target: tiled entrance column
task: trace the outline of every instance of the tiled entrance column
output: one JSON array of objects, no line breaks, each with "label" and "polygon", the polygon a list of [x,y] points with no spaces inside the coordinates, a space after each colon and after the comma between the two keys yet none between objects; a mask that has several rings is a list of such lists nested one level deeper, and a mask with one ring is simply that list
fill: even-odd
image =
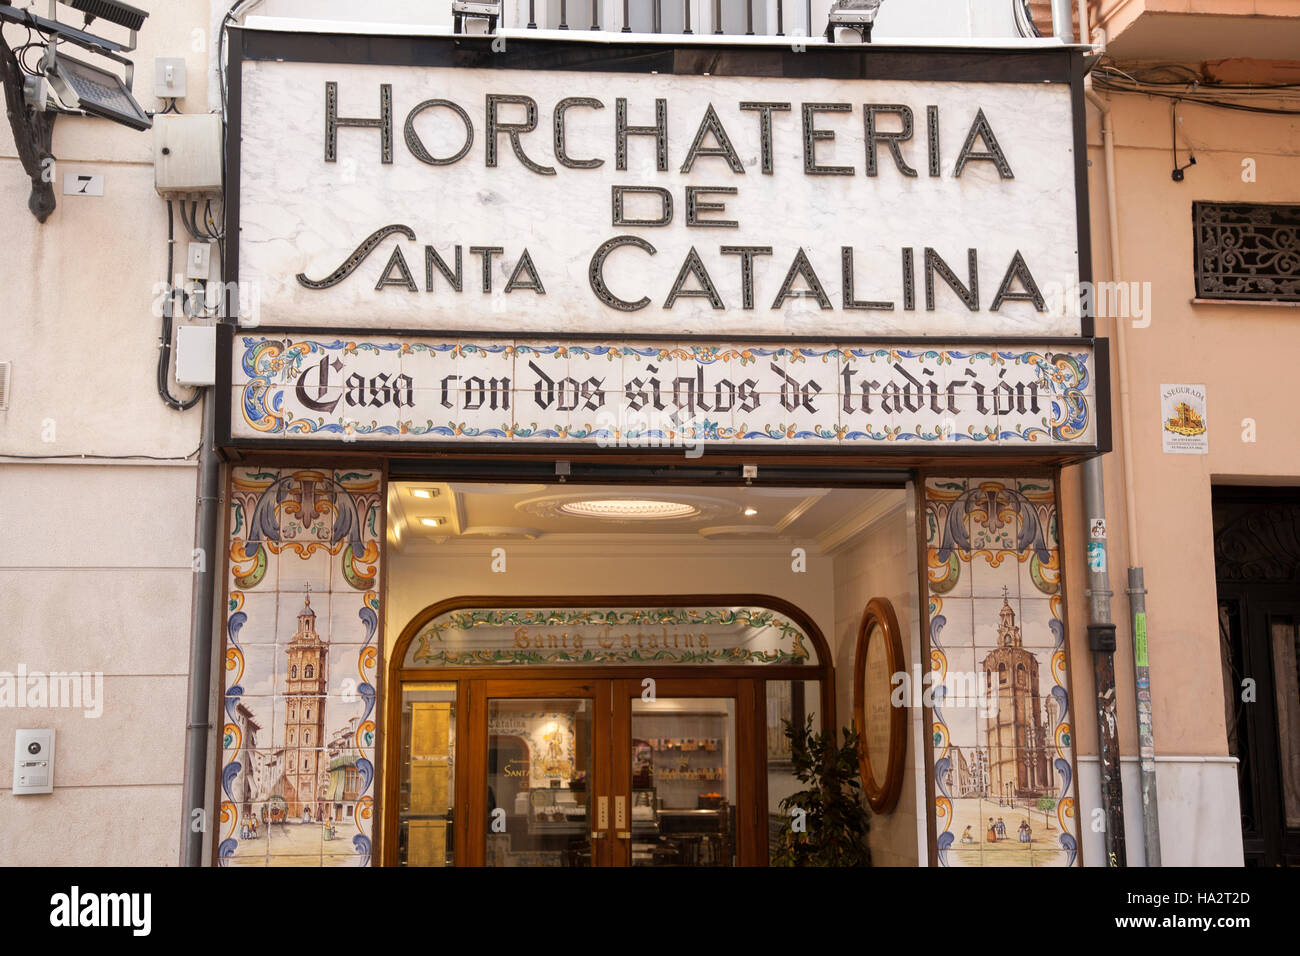
[{"label": "tiled entrance column", "polygon": [[224,707],[217,862],[223,866],[367,866],[373,862],[372,825],[375,815],[376,678],[379,661],[379,575],[385,519],[382,472],[378,469],[237,467],[231,470],[228,502]]},{"label": "tiled entrance column", "polygon": [[933,793],[932,820],[940,866],[1067,866],[1079,864],[1076,775],[1072,748],[1071,705],[1055,484],[1051,478],[929,478],[925,482],[925,533],[929,655],[936,688],[928,742]]}]

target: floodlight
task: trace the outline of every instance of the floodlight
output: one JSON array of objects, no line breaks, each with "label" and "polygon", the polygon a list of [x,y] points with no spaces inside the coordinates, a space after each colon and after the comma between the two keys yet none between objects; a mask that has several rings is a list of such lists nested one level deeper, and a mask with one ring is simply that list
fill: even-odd
[{"label": "floodlight", "polygon": [[148,16],[148,12],[115,0],[62,0],[74,9],[86,14],[86,24],[96,18],[103,19],[133,31],[138,31]]},{"label": "floodlight", "polygon": [[152,122],[132,96],[124,82],[112,73],[92,65],[60,54],[52,58],[45,74],[65,108],[79,109],[88,114],[105,118],[137,130],[151,128]]},{"label": "floodlight", "polygon": [[861,36],[864,43],[871,43],[872,28],[881,4],[881,0],[836,0],[828,15],[826,38],[829,42],[834,42],[836,29],[843,28],[856,30]]},{"label": "floodlight", "polygon": [[487,21],[487,33],[494,33],[500,20],[501,12],[501,0],[452,0],[453,28],[454,32],[458,34],[464,33],[464,25],[466,19]]}]

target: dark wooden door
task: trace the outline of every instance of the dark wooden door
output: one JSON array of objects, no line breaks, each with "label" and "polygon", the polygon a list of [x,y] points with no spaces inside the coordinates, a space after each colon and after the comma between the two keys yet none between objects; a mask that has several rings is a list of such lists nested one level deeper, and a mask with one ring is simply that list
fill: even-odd
[{"label": "dark wooden door", "polygon": [[1237,758],[1245,861],[1250,866],[1300,866],[1300,642],[1300,498],[1294,490],[1215,489],[1215,550],[1220,632],[1223,649],[1229,747]]}]

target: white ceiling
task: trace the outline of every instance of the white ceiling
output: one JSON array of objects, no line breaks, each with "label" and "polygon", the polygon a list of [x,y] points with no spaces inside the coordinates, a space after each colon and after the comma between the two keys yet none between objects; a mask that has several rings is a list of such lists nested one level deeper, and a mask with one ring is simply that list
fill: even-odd
[{"label": "white ceiling", "polygon": [[[761,487],[616,486],[571,484],[517,484],[392,482],[389,495],[390,536],[397,547],[416,550],[453,541],[566,539],[614,535],[666,540],[670,537],[716,540],[813,541],[822,550],[836,549],[903,504],[902,489],[808,489]],[[573,515],[560,510],[567,501],[647,500],[691,505],[697,513],[687,517],[620,519]],[[421,525],[422,518],[440,519],[437,528]],[[415,497],[416,490],[432,493],[430,498]]]}]

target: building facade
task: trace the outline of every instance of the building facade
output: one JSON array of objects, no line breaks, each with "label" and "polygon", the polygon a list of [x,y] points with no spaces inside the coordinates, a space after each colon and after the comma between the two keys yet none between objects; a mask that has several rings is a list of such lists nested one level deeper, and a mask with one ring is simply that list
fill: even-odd
[{"label": "building facade", "polygon": [[[937,866],[1270,863],[1294,860],[1296,827],[1295,548],[1296,431],[1277,395],[1295,302],[1296,120],[1283,87],[1300,5],[1228,4],[1213,16],[1147,0],[1081,3],[1085,47],[1054,40],[1041,12],[961,2],[883,4],[869,46],[845,31],[823,40],[830,3],[634,4],[506,3],[495,35],[478,21],[453,34],[451,4],[376,3],[360,15],[341,4],[182,2],[154,11],[138,35],[136,96],[169,131],[174,116],[224,118],[221,191],[157,193],[153,134],[65,114],[52,127],[56,207],[42,223],[22,206],[38,184],[7,137],[0,160],[15,260],[0,457],[5,537],[20,542],[0,572],[14,615],[0,635],[0,672],[78,675],[79,706],[47,707],[29,693],[0,710],[0,730],[56,729],[53,793],[6,793],[0,859],[15,863],[278,865],[765,864],[777,845],[793,781],[781,720],[866,724],[863,769],[884,784],[870,839],[875,864]],[[216,326],[211,388],[179,384],[180,330]],[[1114,652],[1093,650],[1088,590],[1099,565],[1111,575]],[[864,610],[877,597],[895,609],[893,668],[877,668]],[[151,100],[142,81],[156,57],[182,57],[185,94]],[[892,672],[910,680],[898,739],[880,728]],[[1106,508],[1084,508],[1085,460],[1101,460]],[[1144,568],[1145,610],[1130,614],[1127,567]],[[177,277],[195,244],[217,253],[205,269]],[[215,496],[203,491],[207,452],[219,458]],[[1142,815],[1144,786],[1158,794],[1158,824]],[[208,709],[206,744],[185,732]]]}]

